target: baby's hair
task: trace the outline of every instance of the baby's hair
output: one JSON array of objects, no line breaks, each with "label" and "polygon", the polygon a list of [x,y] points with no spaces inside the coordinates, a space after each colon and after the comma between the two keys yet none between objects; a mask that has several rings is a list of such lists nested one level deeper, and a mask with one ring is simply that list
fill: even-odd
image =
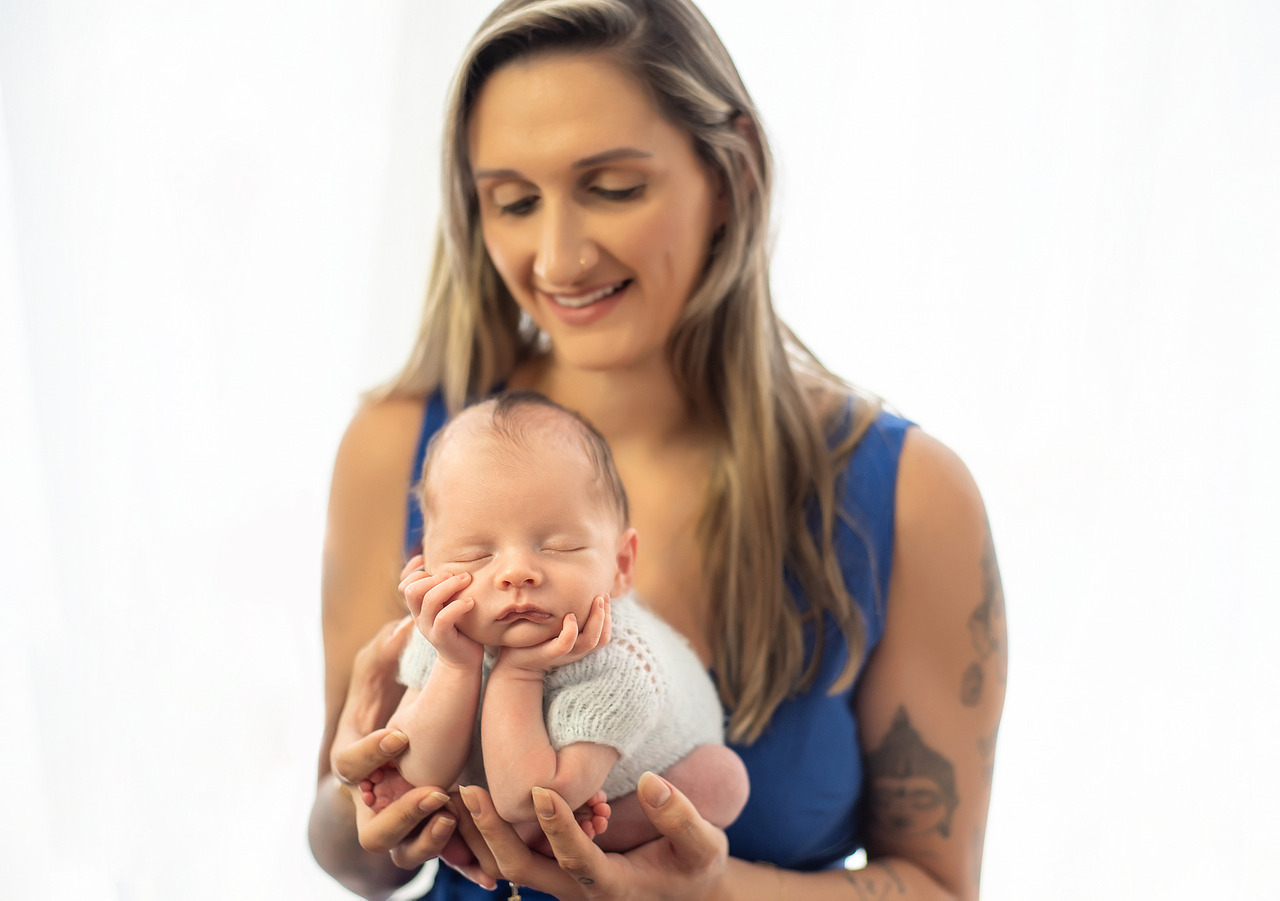
[{"label": "baby's hair", "polygon": [[[425,516],[430,514],[427,508],[429,477],[435,459],[452,434],[461,429],[479,426],[515,450],[528,450],[537,442],[550,436],[574,438],[591,465],[602,500],[617,514],[622,528],[629,526],[629,502],[608,444],[598,430],[579,414],[534,391],[514,390],[504,392],[467,409],[433,436],[427,450],[417,492]],[[488,417],[483,416],[484,411],[492,411]]]}]

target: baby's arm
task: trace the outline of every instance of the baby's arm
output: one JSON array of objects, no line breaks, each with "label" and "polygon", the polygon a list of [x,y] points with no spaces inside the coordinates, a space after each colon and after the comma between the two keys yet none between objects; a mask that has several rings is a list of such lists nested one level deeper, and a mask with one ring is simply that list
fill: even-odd
[{"label": "baby's arm", "polygon": [[389,728],[402,730],[409,737],[409,747],[397,761],[400,772],[414,786],[434,786],[448,790],[458,778],[469,754],[480,689],[480,673],[456,670],[437,659],[425,684],[420,690],[408,689],[388,724]]},{"label": "baby's arm", "polygon": [[429,575],[420,570],[408,574],[401,586],[408,606],[422,635],[435,647],[437,654],[421,690],[408,689],[387,726],[402,730],[409,738],[409,747],[397,761],[403,777],[416,786],[436,786],[446,790],[456,781],[468,757],[481,688],[483,648],[456,630],[458,618],[475,604],[470,598],[454,598],[470,581],[469,573]]},{"label": "baby's arm", "polygon": [[491,796],[499,816],[512,823],[536,820],[531,797],[532,787],[554,788],[575,809],[589,800],[598,791],[619,755],[614,748],[591,742],[576,742],[556,751],[550,744],[543,713],[544,676],[550,669],[576,661],[603,644],[609,633],[609,613],[606,599],[597,598],[580,635],[573,615],[566,617],[559,637],[530,649],[503,648],[488,681],[481,718],[482,747]]}]

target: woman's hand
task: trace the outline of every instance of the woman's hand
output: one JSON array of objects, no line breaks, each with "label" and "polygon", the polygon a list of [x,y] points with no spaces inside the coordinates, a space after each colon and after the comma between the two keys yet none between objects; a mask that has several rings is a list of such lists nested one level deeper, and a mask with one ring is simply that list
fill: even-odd
[{"label": "woman's hand", "polygon": [[534,788],[533,800],[540,824],[556,856],[553,861],[529,849],[511,826],[499,818],[486,791],[477,787],[464,787],[461,796],[471,815],[471,823],[487,845],[491,860],[480,861],[490,875],[567,899],[685,898],[702,899],[714,897],[727,866],[728,844],[725,834],[702,818],[686,797],[662,778],[647,772],[639,782],[637,793],[642,808],[662,836],[625,854],[605,853],[586,836],[568,804],[555,792]]},{"label": "woman's hand", "polygon": [[371,852],[389,852],[395,865],[410,870],[441,854],[454,832],[457,818],[444,806],[449,798],[437,787],[413,788],[376,814],[364,801],[360,784],[367,781],[374,772],[398,758],[409,744],[405,734],[384,727],[404,690],[395,679],[400,654],[413,626],[410,618],[387,624],[356,654],[347,698],[340,715],[330,755],[331,770],[347,788],[354,802],[360,846]]}]

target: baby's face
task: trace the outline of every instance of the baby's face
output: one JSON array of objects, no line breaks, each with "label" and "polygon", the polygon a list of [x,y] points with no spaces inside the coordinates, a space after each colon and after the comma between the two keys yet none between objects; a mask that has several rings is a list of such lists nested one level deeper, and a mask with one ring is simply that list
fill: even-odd
[{"label": "baby's face", "polygon": [[473,598],[476,606],[459,623],[460,632],[488,647],[529,647],[553,638],[560,633],[565,615],[573,612],[581,629],[595,597],[607,594],[614,598],[629,589],[635,544],[630,531],[624,535],[617,513],[601,500],[590,464],[577,445],[559,441],[541,442],[531,451],[500,448],[489,435],[459,435],[435,460],[430,478],[430,501],[424,540],[424,567],[428,573],[472,573],[472,582],[452,599]]}]

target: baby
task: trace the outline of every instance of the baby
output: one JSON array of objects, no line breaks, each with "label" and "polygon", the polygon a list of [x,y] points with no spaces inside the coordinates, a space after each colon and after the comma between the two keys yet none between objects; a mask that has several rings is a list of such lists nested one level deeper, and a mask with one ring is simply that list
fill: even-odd
[{"label": "baby", "polygon": [[417,627],[401,659],[400,679],[408,687],[389,724],[411,738],[405,754],[366,783],[365,801],[378,811],[413,785],[451,786],[486,781],[497,811],[530,841],[540,836],[530,794],[533,787],[552,788],[577,810],[584,829],[606,850],[626,850],[658,835],[633,797],[638,777],[646,770],[660,773],[687,794],[707,820],[724,828],[740,814],[749,790],[741,759],[723,744],[723,715],[713,684],[685,639],[629,595],[638,545],[636,530],[629,527],[627,500],[606,441],[580,417],[537,394],[513,391],[465,410],[434,438],[424,464],[420,490],[424,521],[422,568],[409,573],[401,587]]}]

